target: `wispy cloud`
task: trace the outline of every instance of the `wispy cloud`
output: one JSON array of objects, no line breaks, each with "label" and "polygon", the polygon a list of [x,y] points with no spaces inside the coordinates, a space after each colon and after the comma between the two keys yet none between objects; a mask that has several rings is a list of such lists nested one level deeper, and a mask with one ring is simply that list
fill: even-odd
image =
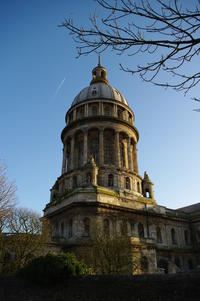
[{"label": "wispy cloud", "polygon": [[53,96],[54,99],[58,94],[64,83],[66,79],[65,76],[63,79],[59,84]]}]

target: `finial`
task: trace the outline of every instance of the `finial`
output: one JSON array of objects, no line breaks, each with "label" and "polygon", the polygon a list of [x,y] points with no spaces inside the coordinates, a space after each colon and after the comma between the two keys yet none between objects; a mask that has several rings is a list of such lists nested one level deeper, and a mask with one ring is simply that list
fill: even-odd
[{"label": "finial", "polygon": [[101,66],[101,57],[99,53],[98,64],[98,66]]}]

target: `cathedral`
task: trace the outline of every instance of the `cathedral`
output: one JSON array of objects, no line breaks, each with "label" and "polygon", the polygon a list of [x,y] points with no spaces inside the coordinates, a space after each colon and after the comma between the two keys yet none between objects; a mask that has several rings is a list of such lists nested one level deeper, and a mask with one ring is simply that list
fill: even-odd
[{"label": "cathedral", "polygon": [[137,156],[137,146],[139,134],[135,124],[134,112],[130,108],[126,99],[118,90],[109,84],[106,68],[102,66],[99,58],[98,66],[92,70],[92,79],[89,86],[81,90],[73,101],[71,106],[66,115],[66,125],[61,134],[63,150],[62,172],[51,189],[50,201],[44,209],[44,216],[49,219],[52,227],[52,240],[60,247],[64,246],[76,253],[84,248],[89,248],[89,242],[92,235],[92,226],[97,223],[101,232],[105,231],[111,235],[116,232],[120,235],[126,234],[129,238],[133,258],[138,258],[138,266],[141,266],[137,270],[131,269],[131,273],[151,273],[162,272],[169,273],[193,270],[200,264],[199,252],[200,248],[200,203],[175,210],[169,209],[156,203],[154,196],[154,186],[146,171],[143,177],[139,174]]}]

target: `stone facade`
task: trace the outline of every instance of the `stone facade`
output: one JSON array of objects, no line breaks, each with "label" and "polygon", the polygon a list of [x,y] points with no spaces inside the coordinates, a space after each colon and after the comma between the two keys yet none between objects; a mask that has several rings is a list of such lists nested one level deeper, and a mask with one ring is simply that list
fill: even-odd
[{"label": "stone facade", "polygon": [[125,226],[126,232],[130,239],[132,258],[139,258],[140,266],[135,273],[164,271],[171,272],[194,269],[199,263],[200,229],[200,204],[176,210],[172,210],[155,204],[153,184],[145,171],[144,177],[139,176],[137,157],[137,144],[139,137],[138,131],[134,125],[134,115],[126,100],[119,91],[111,87],[107,79],[107,71],[99,62],[98,66],[92,70],[92,80],[89,87],[82,90],[76,97],[66,115],[66,126],[62,132],[61,137],[63,145],[63,159],[61,175],[56,181],[51,190],[50,202],[45,206],[44,215],[51,220],[52,228],[52,237],[60,246],[64,245],[75,251],[82,248],[89,248],[92,225],[97,223],[103,232],[105,223],[109,229],[109,235],[115,232],[120,234]]}]

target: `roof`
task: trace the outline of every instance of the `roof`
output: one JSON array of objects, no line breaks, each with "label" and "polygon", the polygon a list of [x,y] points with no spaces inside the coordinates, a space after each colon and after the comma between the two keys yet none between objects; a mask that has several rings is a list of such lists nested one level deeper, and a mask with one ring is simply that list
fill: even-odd
[{"label": "roof", "polygon": [[72,103],[72,106],[84,101],[88,100],[103,99],[108,99],[113,100],[118,102],[122,102],[123,104],[128,105],[128,104],[124,96],[115,88],[103,82],[97,82],[81,90]]},{"label": "roof", "polygon": [[197,204],[190,205],[185,207],[179,208],[176,210],[182,211],[186,213],[192,213],[198,211],[200,211],[200,203],[195,203]]}]

